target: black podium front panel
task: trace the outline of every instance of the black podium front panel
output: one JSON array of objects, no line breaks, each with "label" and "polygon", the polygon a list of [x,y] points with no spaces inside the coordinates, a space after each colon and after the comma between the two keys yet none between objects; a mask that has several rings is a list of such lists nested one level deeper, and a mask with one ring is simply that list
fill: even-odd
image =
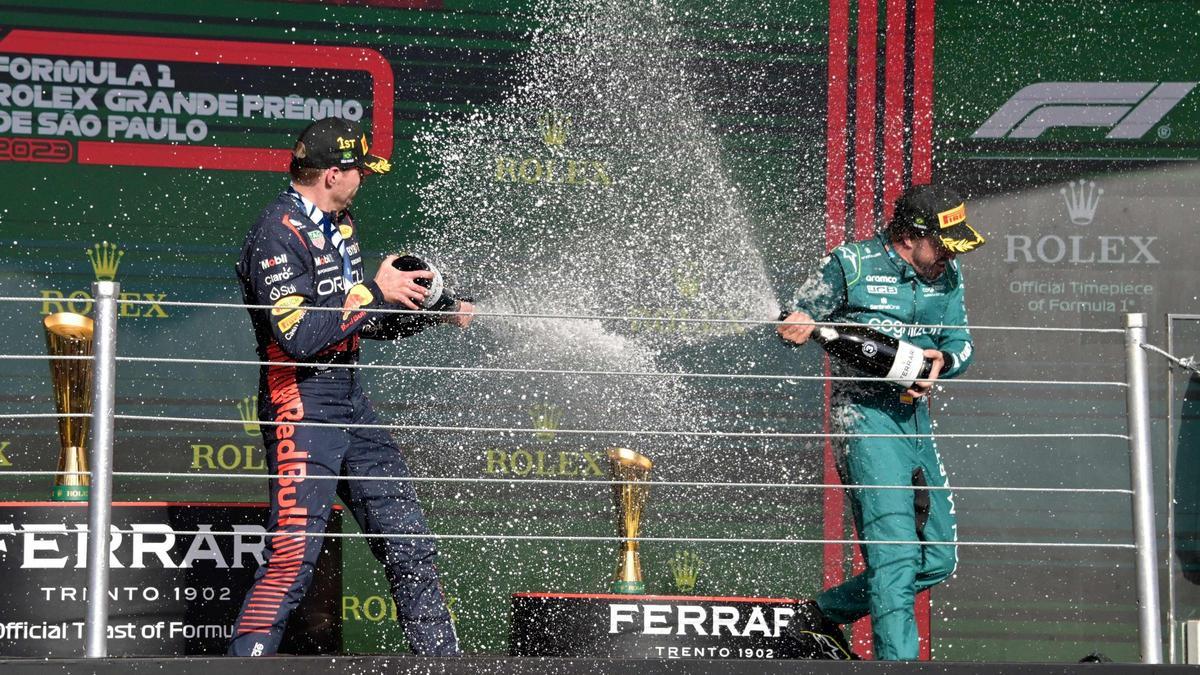
[{"label": "black podium front panel", "polygon": [[[113,504],[112,527],[126,532],[111,535],[108,652],[111,656],[223,654],[245,594],[263,557],[268,509],[266,504],[133,502]],[[66,502],[0,502],[0,656],[67,657],[84,655],[87,577],[87,504]],[[310,592],[291,618],[281,652],[317,654],[341,650],[341,547],[339,538],[326,539]],[[329,530],[340,532],[340,510],[335,510]],[[202,534],[172,534],[168,531],[198,531]],[[235,536],[204,533],[238,531]],[[71,533],[54,533],[66,527]]]},{"label": "black podium front panel", "polygon": [[605,658],[697,658],[710,659],[837,658],[832,654],[820,654],[821,646],[811,644],[813,636],[803,632],[808,626],[796,625],[804,620],[796,612],[799,600],[782,598],[709,597],[549,593],[519,593],[512,596],[510,654],[516,656],[598,657]]}]

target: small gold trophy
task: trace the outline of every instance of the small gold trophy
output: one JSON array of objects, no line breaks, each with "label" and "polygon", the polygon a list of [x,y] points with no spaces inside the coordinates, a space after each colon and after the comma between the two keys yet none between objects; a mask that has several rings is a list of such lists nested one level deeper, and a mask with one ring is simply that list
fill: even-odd
[{"label": "small gold trophy", "polygon": [[[618,535],[626,539],[621,544],[619,565],[612,584],[612,592],[620,594],[639,594],[645,591],[638,550],[638,542],[631,539],[638,538],[643,510],[649,491],[649,486],[626,483],[613,486]],[[647,481],[653,464],[650,459],[632,450],[624,448],[610,448],[608,452],[614,481]]]},{"label": "small gold trophy", "polygon": [[[52,359],[49,363],[58,414],[87,414],[91,412],[91,391],[93,361],[80,359]],[[93,352],[93,320],[85,316],[73,313],[56,313],[45,317],[44,322],[48,351],[51,356],[91,356]],[[88,472],[87,441],[90,417],[59,417],[59,428],[61,450],[57,472]],[[52,501],[88,501],[90,478],[85,474],[60,474],[56,475],[52,492]]]}]

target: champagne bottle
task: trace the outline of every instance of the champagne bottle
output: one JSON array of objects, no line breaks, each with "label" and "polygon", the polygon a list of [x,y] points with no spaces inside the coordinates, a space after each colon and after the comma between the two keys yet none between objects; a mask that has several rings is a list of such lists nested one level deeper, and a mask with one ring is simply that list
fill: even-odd
[{"label": "champagne bottle", "polygon": [[933,364],[923,356],[923,350],[910,343],[882,333],[866,326],[840,326],[836,327],[818,326],[811,335],[830,355],[868,374],[895,382],[905,388],[911,387],[915,381],[928,378]]},{"label": "champagne bottle", "polygon": [[[864,325],[831,327],[818,325],[810,336],[833,357],[869,375],[897,383],[905,388],[911,387],[915,381],[928,378],[933,364],[924,357],[922,349],[912,344],[883,333]],[[784,312],[779,319],[784,319],[789,312]]]},{"label": "champagne bottle", "polygon": [[414,255],[404,254],[393,260],[392,266],[401,271],[431,271],[434,277],[426,279],[417,279],[416,283],[429,290],[421,304],[424,309],[432,311],[453,311],[457,306],[460,298],[456,297],[452,289],[447,287],[440,271],[432,264]]}]

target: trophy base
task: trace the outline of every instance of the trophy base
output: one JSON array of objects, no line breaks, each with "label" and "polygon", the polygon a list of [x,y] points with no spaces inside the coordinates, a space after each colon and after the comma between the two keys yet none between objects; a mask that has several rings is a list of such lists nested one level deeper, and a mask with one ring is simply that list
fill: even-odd
[{"label": "trophy base", "polygon": [[89,497],[89,486],[67,485],[53,486],[51,501],[66,501],[75,502],[88,501]]},{"label": "trophy base", "polygon": [[617,580],[612,583],[611,592],[615,594],[645,594],[645,585],[643,581]]}]

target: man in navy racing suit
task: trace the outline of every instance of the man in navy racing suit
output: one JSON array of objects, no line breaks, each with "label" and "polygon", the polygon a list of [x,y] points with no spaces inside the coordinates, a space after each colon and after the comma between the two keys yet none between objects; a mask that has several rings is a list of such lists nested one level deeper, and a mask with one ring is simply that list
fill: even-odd
[{"label": "man in navy racing suit", "polygon": [[467,301],[451,308],[462,313],[431,316],[407,314],[370,314],[369,308],[418,309],[427,291],[418,281],[432,277],[429,271],[400,272],[385,258],[373,280],[365,280],[356,224],[347,209],[367,173],[383,174],[390,170],[388,160],[369,154],[367,136],[356,122],[327,117],[305,128],[294,147],[290,169],[292,184],[263,211],[247,237],[236,269],[246,305],[270,305],[271,309],[250,309],[260,360],[271,362],[259,371],[259,416],[266,447],[269,474],[285,476],[270,480],[270,533],[265,558],[244,601],[227,653],[240,657],[275,654],[290,615],[309,587],[323,539],[284,533],[325,532],[335,495],[347,506],[365,533],[399,535],[369,539],[372,551],[385,568],[401,622],[414,653],[425,655],[458,655],[459,647],[435,566],[436,550],[411,482],[394,480],[328,480],[313,477],[396,478],[410,475],[405,460],[387,430],[341,427],[381,423],[360,386],[357,370],[335,366],[357,363],[360,338],[394,339],[415,333],[441,320],[465,329],[474,309]]},{"label": "man in navy racing suit", "polygon": [[[956,522],[952,496],[948,490],[928,490],[921,487],[946,487],[948,479],[932,438],[927,394],[936,379],[959,376],[972,360],[973,348],[965,309],[962,272],[955,257],[982,245],[983,237],[966,223],[965,203],[956,192],[938,185],[920,185],[907,190],[898,200],[893,218],[877,237],[837,247],[797,292],[796,309],[778,329],[784,339],[802,345],[815,329],[811,322],[854,322],[868,325],[920,347],[933,366],[929,379],[915,382],[908,390],[885,380],[833,382],[832,412],[835,430],[852,436],[839,440],[838,469],[845,485],[911,486],[915,489],[847,490],[867,567],[863,573],[825,592],[800,608],[817,634],[830,638],[842,658],[852,657],[839,626],[871,614],[875,657],[882,660],[915,660],[920,653],[913,606],[915,594],[948,578],[958,563],[954,544],[882,544],[870,542],[956,542]],[[858,375],[837,363],[837,375]]]}]

